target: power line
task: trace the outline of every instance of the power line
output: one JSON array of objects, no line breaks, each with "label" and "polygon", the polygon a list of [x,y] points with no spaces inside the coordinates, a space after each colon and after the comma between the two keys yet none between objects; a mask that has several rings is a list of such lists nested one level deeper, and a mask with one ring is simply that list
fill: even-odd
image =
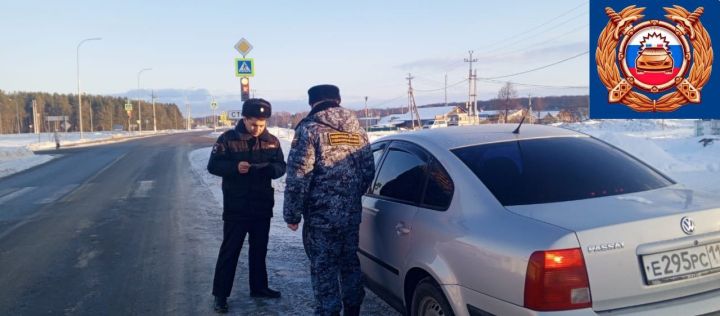
[{"label": "power line", "polygon": [[[442,88],[434,89],[420,90],[422,89],[413,89],[414,91],[419,92],[431,92],[440,91],[445,89],[445,87]],[[468,81],[468,79],[464,79],[462,80],[447,86],[447,88],[450,88],[459,85]]]},{"label": "power line", "polygon": [[509,82],[514,85],[522,86],[535,87],[545,88],[562,89],[589,89],[589,86],[574,86],[552,85],[547,85],[527,83],[522,83],[511,81],[506,81],[487,79],[478,79],[484,82],[500,84],[504,84],[508,82]]},{"label": "power line", "polygon": [[[569,31],[550,38],[541,40],[528,45],[522,46],[519,48],[513,49],[513,51],[525,51],[531,48],[539,47],[535,49],[540,49],[549,46],[539,46],[541,45],[550,43],[554,41],[567,35],[581,31],[587,28],[590,24],[585,24],[576,28],[573,28]],[[508,53],[504,53],[501,55],[507,55],[510,51],[511,50],[503,51],[502,50],[499,52],[508,52]]]},{"label": "power line", "polygon": [[478,78],[483,80],[492,79],[498,79],[516,76],[529,73],[547,68],[551,67],[558,64],[566,62],[584,55],[589,53],[589,51],[585,51],[585,52],[578,54],[550,64],[539,67],[524,71],[505,75],[492,77],[486,77]]},{"label": "power line", "polygon": [[510,36],[503,38],[502,40],[489,45],[488,48],[492,48],[523,35],[527,35],[528,32],[532,32],[536,31],[545,26],[567,15],[581,7],[588,4],[588,1],[586,1],[577,6],[562,13],[536,26]]},{"label": "power line", "polygon": [[382,102],[374,105],[370,106],[372,108],[376,108],[381,106],[395,101],[402,98],[407,97],[407,95],[402,95],[395,98],[388,100]]},{"label": "power line", "polygon": [[[505,48],[522,42],[527,39],[536,35],[532,33],[526,33],[525,36],[520,37],[513,41],[505,45],[493,49],[487,50],[484,53],[488,54],[500,51]],[[551,30],[557,29],[557,28],[566,24],[580,17],[586,17],[588,14],[588,12],[584,12],[560,23],[548,29],[541,31],[543,32],[547,32]]]}]

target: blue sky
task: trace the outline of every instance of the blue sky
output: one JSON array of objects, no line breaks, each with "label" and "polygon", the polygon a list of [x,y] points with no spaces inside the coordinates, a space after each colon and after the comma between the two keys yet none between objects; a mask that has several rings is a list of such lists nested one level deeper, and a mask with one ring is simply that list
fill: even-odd
[{"label": "blue sky", "polygon": [[[248,56],[255,59],[257,76],[251,80],[257,96],[281,104],[305,104],[307,87],[321,83],[333,83],[340,86],[345,105],[360,108],[366,95],[370,106],[395,106],[406,102],[407,73],[413,73],[418,103],[442,102],[445,73],[451,85],[467,77],[467,50],[474,50],[479,77],[493,77],[538,67],[588,51],[588,4],[583,1],[268,1],[15,1],[0,3],[0,27],[3,31],[3,46],[0,52],[0,90],[76,93],[76,45],[86,37],[103,37],[101,41],[87,42],[80,49],[82,90],[92,94],[120,94],[137,88],[137,71],[147,67],[154,69],[142,74],[143,89],[204,89],[221,100],[238,98],[240,85],[233,73],[233,59],[240,56],[232,46],[243,36],[255,47]],[[501,79],[523,83],[556,86],[588,86],[588,54],[562,64],[529,74]],[[521,95],[587,94],[586,89],[517,86]],[[489,99],[496,95],[501,83],[482,82],[478,83],[479,99]],[[466,83],[449,88],[449,101],[466,101],[468,87]]]}]

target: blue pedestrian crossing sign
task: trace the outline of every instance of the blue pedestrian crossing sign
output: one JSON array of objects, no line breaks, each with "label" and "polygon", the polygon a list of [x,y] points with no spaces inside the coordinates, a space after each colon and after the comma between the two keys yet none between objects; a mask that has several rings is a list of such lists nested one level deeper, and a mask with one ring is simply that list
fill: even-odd
[{"label": "blue pedestrian crossing sign", "polygon": [[253,58],[235,58],[235,73],[236,77],[253,77],[255,73],[254,62]]}]

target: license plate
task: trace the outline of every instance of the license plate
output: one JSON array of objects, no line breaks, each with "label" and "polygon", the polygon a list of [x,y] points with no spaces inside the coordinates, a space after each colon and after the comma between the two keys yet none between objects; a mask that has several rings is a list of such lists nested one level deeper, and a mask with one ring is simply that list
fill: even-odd
[{"label": "license plate", "polygon": [[697,277],[711,273],[720,272],[720,242],[711,244],[642,256],[642,261],[644,266],[647,284],[651,285],[670,282],[684,279]]}]

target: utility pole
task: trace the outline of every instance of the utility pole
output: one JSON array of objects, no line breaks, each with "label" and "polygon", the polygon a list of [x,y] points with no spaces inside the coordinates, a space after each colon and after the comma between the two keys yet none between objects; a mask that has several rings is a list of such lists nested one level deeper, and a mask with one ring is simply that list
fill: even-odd
[{"label": "utility pole", "polygon": [[535,123],[533,119],[532,118],[532,106],[531,93],[528,93],[528,114],[530,115],[531,119],[531,123]]},{"label": "utility pole", "polygon": [[473,120],[474,124],[479,124],[478,110],[477,107],[477,70],[476,68],[473,72],[473,87],[472,102],[473,116]]},{"label": "utility pole", "polygon": [[446,107],[448,106],[447,97],[447,90],[448,86],[447,81],[447,74],[445,74],[444,79],[445,79],[444,94],[444,103]]},{"label": "utility pole", "polygon": [[110,125],[108,131],[112,132],[113,130],[113,123],[114,107],[114,103],[111,103],[110,114]]},{"label": "utility pole", "polygon": [[39,134],[38,115],[37,103],[36,100],[33,100],[32,102],[33,116],[33,124],[34,132],[35,134]]},{"label": "utility pole", "polygon": [[368,119],[369,121],[368,112],[367,102],[368,100],[368,96],[366,96],[364,97],[365,103],[365,129],[367,132],[368,126]]},{"label": "utility pole", "polygon": [[187,118],[186,119],[186,129],[189,130],[191,129],[191,123],[190,112],[191,110],[190,105],[187,100],[187,97],[185,97],[186,111]]},{"label": "utility pole", "polygon": [[419,128],[422,128],[421,120],[419,115],[417,109],[414,97],[414,94],[412,86],[412,79],[414,79],[410,73],[408,73],[408,77],[406,78],[408,81],[408,111],[410,115],[412,127],[413,131],[416,129],[415,122],[415,118],[417,118],[417,123]]},{"label": "utility pole", "polygon": [[154,94],[154,90],[152,90],[152,99],[153,117],[153,122],[154,132],[157,133],[156,116],[156,109],[155,100],[156,98]]},{"label": "utility pole", "polygon": [[470,50],[469,53],[469,58],[464,59],[464,62],[469,62],[469,73],[468,77],[469,85],[469,91],[467,108],[469,116],[471,114],[473,118],[471,120],[472,124],[475,124],[477,116],[477,113],[475,113],[475,104],[473,103],[476,96],[473,88],[474,84],[473,67],[473,63],[478,62],[478,58],[472,58],[474,51]]}]

